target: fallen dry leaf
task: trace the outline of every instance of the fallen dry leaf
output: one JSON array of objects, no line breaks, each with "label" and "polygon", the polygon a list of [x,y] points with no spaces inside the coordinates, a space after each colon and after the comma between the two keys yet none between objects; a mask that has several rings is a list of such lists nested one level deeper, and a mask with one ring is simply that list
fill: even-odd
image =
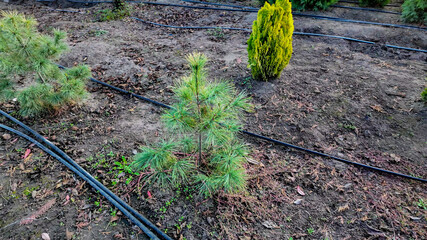
[{"label": "fallen dry leaf", "polygon": [[381,106],[379,105],[374,105],[370,106],[372,109],[377,111],[383,113],[385,112]]},{"label": "fallen dry leaf", "polygon": [[66,231],[66,238],[67,240],[71,240],[73,238],[74,232],[67,231],[69,230],[67,228]]},{"label": "fallen dry leaf", "polygon": [[344,205],[339,207],[338,210],[338,212],[342,212],[348,210],[349,208],[348,203]]},{"label": "fallen dry leaf", "polygon": [[30,216],[21,220],[20,223],[20,225],[28,224],[32,223],[35,219],[42,215],[54,205],[56,201],[56,199],[55,198],[50,200],[37,211]]},{"label": "fallen dry leaf", "polygon": [[298,193],[299,194],[303,196],[306,194],[304,193],[303,189],[299,186],[298,185],[296,189]]},{"label": "fallen dry leaf", "polygon": [[262,224],[263,226],[269,229],[279,228],[279,226],[275,223],[271,221],[267,220],[268,221],[264,221]]},{"label": "fallen dry leaf", "polygon": [[246,158],[247,161],[252,164],[262,166],[260,167],[264,167],[264,164],[263,163],[258,161],[251,158]]},{"label": "fallen dry leaf", "polygon": [[112,216],[110,220],[110,222],[114,222],[118,220],[119,218],[119,216],[115,215],[116,216]]},{"label": "fallen dry leaf", "polygon": [[23,157],[21,158],[26,159],[31,152],[31,150],[29,149],[27,149]]}]

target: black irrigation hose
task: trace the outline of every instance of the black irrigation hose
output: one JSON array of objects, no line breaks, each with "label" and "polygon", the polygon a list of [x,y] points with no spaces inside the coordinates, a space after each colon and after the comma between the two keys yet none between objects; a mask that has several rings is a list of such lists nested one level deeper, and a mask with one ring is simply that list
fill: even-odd
[{"label": "black irrigation hose", "polygon": [[302,13],[293,13],[294,16],[308,17],[311,18],[324,20],[328,20],[342,22],[357,23],[362,24],[366,24],[382,26],[400,28],[411,29],[415,29],[425,31],[427,31],[427,28],[407,25],[394,24],[388,23],[384,23],[365,21],[358,20],[346,19],[342,18],[325,16],[308,14]]},{"label": "black irrigation hose", "polygon": [[331,5],[330,7],[340,8],[356,10],[367,11],[377,12],[384,13],[400,15],[402,14],[400,12],[390,11],[379,9],[370,8],[354,7],[349,6],[335,5]]},{"label": "black irrigation hose", "polygon": [[[186,0],[181,0],[182,2],[186,2],[198,4],[212,5],[228,7],[239,8],[248,9],[259,10],[259,8],[244,6],[237,5],[223,4],[207,2],[202,1]],[[400,15],[401,13],[399,12],[389,11],[378,9],[369,8],[355,7],[346,6],[338,5],[331,5],[330,7],[340,8],[344,8],[356,10],[369,11],[379,12],[383,13],[396,14]]]},{"label": "black irrigation hose", "polygon": [[[312,150],[301,147],[270,138],[247,131],[241,130],[242,133],[274,143],[306,152],[316,155],[329,158],[345,163],[368,169],[370,170],[393,175],[418,181],[425,183],[427,183],[427,180],[425,179],[390,171],[375,167],[347,160],[330,155]],[[134,96],[145,101],[147,101],[155,105],[170,109],[172,109],[172,107],[154,100],[149,99],[136,94],[131,93],[133,97]],[[105,86],[124,93],[129,94],[130,92],[113,86],[95,79],[91,80],[95,80],[98,84],[99,83]],[[65,67],[60,66],[63,68]]]},{"label": "black irrigation hose", "polygon": [[60,9],[44,9],[44,11],[52,11],[65,12],[74,13],[78,13],[82,14],[85,12],[76,11],[72,10]]},{"label": "black irrigation hose", "polygon": [[208,2],[201,1],[187,0],[181,0],[182,2],[186,2],[200,4],[210,5],[221,6],[237,8],[243,8],[248,9],[259,10],[259,8],[244,6],[238,5],[224,4]]},{"label": "black irrigation hose", "polygon": [[[167,25],[153,22],[140,19],[135,17],[131,17],[131,18],[144,23],[162,27],[174,28],[179,29],[216,29],[233,30],[249,32],[253,31],[251,29],[243,28],[222,27],[202,26],[179,26]],[[367,41],[353,38],[331,35],[319,34],[315,33],[295,32],[294,31],[294,35],[310,36],[325,37],[333,38],[362,43],[376,45],[376,43],[375,42]],[[427,50],[411,48],[404,47],[392,45],[384,44],[383,46],[390,48],[401,49],[405,50],[412,51],[427,53]]]},{"label": "black irrigation hose", "polygon": [[427,180],[425,179],[420,178],[416,177],[386,170],[380,168],[367,165],[355,162],[354,162],[340,158],[327,154],[319,152],[301,147],[287,143],[273,139],[260,135],[250,132],[243,130],[242,131],[242,132],[248,135],[265,140],[271,142],[288,147],[307,152],[316,155],[333,159],[341,162],[359,167],[365,168],[370,170],[379,172],[386,173],[397,176],[414,180],[419,181],[427,184]]},{"label": "black irrigation hose", "polygon": [[[327,20],[342,22],[346,22],[364,24],[383,26],[399,28],[414,29],[425,31],[427,31],[427,28],[420,27],[407,25],[384,23],[365,21],[348,19],[333,17],[317,15],[308,14],[302,13],[298,13],[294,12],[293,15],[296,16],[307,17],[316,19]],[[153,5],[168,6],[175,7],[190,8],[210,10],[227,11],[251,12],[257,12],[257,10],[253,9],[237,9],[223,8],[205,7],[193,6],[174,4],[163,3],[147,2],[141,2],[141,3]]]},{"label": "black irrigation hose", "polygon": [[[342,0],[341,0],[338,2],[348,3],[359,4],[359,1]],[[387,4],[384,6],[389,7],[401,7],[401,5],[395,4]]]},{"label": "black irrigation hose", "polygon": [[[21,127],[30,133],[34,136],[40,141],[41,141],[47,145],[55,152],[60,155],[62,160],[65,159],[69,165],[76,169],[94,184],[99,188],[105,193],[108,194],[109,198],[110,198],[117,202],[122,206],[128,211],[130,212],[140,220],[137,221],[141,221],[165,239],[170,240],[172,239],[168,236],[147,219],[117,196],[87,172],[65,153],[41,135],[23,123],[0,109],[0,115],[2,115]],[[151,237],[148,233],[147,235]],[[112,87],[111,85],[108,86]]]},{"label": "black irrigation hose", "polygon": [[[170,108],[171,107],[167,105],[157,101],[147,98],[141,96],[131,92],[127,91],[123,89],[118,88],[104,82],[97,80],[93,78],[90,78],[90,80],[96,83],[106,86],[122,93],[127,94],[142,100],[153,103],[153,104],[161,106],[166,108]],[[65,69],[67,68],[61,65],[57,64],[56,64],[59,68]]]},{"label": "black irrigation hose", "polygon": [[[316,15],[301,13],[293,13],[294,16],[307,17],[316,19],[343,22],[355,23],[362,24],[366,24],[382,26],[400,28],[411,29],[415,29],[425,31],[427,31],[427,28],[420,27],[407,25],[384,23],[365,21],[348,19],[333,17],[326,16]],[[192,6],[175,4],[163,3],[154,2],[138,1],[128,1],[130,2],[141,3],[151,5],[177,7],[210,10],[224,11],[247,12],[256,12],[259,10],[253,9],[240,9],[224,8],[206,7]],[[73,0],[67,0],[75,3],[106,3],[112,1],[104,1],[88,2]]]},{"label": "black irrigation hose", "polygon": [[141,18],[131,17],[129,18],[134,19],[141,22],[158,26],[171,28],[186,29],[214,29],[233,30],[250,32],[252,31],[251,29],[243,28],[222,27],[203,26],[179,26],[167,25],[153,22],[140,19]]},{"label": "black irrigation hose", "polygon": [[125,208],[123,206],[120,202],[116,201],[112,196],[107,193],[93,181],[93,177],[90,178],[81,172],[81,167],[77,165],[79,168],[74,166],[40,143],[27,135],[19,131],[4,125],[0,123],[0,127],[19,136],[24,138],[37,146],[48,154],[55,158],[84,180],[90,184],[94,188],[98,191],[110,202],[116,207],[135,224],[148,236],[152,239],[159,240],[159,238],[154,234],[143,224],[137,219]]}]

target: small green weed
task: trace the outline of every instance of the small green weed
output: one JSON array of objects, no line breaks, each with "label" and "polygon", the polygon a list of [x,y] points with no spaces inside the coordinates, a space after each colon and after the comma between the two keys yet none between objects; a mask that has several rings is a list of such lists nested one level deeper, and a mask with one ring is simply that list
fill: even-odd
[{"label": "small green weed", "polygon": [[418,203],[417,201],[417,206],[422,209],[427,210],[427,205],[424,201],[423,199],[419,199]]},{"label": "small green weed", "polygon": [[112,208],[110,208],[110,215],[112,216],[116,216],[117,212],[117,210]]},{"label": "small green weed", "polygon": [[221,40],[225,39],[225,34],[223,29],[219,28],[214,28],[216,29],[209,29],[208,32],[209,35],[217,39],[217,40]]},{"label": "small green weed", "polygon": [[28,197],[32,196],[32,192],[35,191],[37,191],[39,188],[39,186],[35,186],[37,187],[31,187],[33,188],[26,187],[26,188],[23,192],[23,196],[24,194],[27,198]]},{"label": "small green weed", "polygon": [[343,124],[344,123],[340,123],[339,122],[338,127],[346,129],[355,131],[357,128],[356,126],[351,123]]},{"label": "small green weed", "polygon": [[123,3],[118,6],[117,6],[112,9],[108,9],[100,10],[95,14],[99,21],[103,22],[105,21],[120,20],[130,15],[131,11],[131,9],[128,4],[124,3]]},{"label": "small green weed", "polygon": [[308,228],[307,231],[308,234],[311,235],[316,231],[312,228]]}]

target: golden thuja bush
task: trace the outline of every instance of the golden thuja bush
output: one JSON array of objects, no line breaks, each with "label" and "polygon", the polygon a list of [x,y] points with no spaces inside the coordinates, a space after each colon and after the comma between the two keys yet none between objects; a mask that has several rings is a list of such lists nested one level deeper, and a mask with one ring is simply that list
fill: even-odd
[{"label": "golden thuja bush", "polygon": [[277,0],[276,3],[271,5],[267,1],[265,4],[258,12],[257,19],[254,21],[251,35],[248,41],[248,50],[249,66],[255,79],[263,80],[267,81],[279,77],[282,71],[289,63],[292,53],[292,36],[294,28],[291,10],[291,3],[287,0]]}]

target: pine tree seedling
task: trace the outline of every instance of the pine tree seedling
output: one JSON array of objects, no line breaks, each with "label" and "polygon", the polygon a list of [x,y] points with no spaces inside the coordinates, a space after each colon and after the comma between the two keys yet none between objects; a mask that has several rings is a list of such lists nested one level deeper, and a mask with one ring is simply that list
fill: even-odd
[{"label": "pine tree seedling", "polygon": [[[0,21],[0,101],[9,100],[16,97],[20,105],[20,114],[24,116],[32,116],[40,114],[44,112],[56,110],[67,104],[73,104],[83,99],[87,93],[85,89],[85,82],[90,76],[90,71],[88,67],[84,66],[78,66],[62,71],[53,63],[68,47],[64,41],[66,33],[55,29],[53,36],[41,35],[36,28],[37,23],[33,18],[29,18],[15,12],[2,12],[3,17]],[[17,85],[17,78],[25,76],[33,76],[30,78],[26,77],[27,82],[22,86]]]},{"label": "pine tree seedling", "polygon": [[221,190],[229,193],[244,190],[246,185],[244,163],[248,154],[248,148],[240,142],[236,135],[242,127],[241,121],[244,116],[244,111],[251,111],[253,106],[249,102],[249,98],[243,93],[238,93],[231,83],[226,81],[208,81],[204,67],[207,60],[205,55],[198,53],[194,53],[187,56],[191,70],[191,74],[177,81],[173,90],[177,101],[162,117],[166,127],[172,134],[169,141],[163,141],[152,147],[143,147],[141,153],[137,154],[132,165],[136,169],[146,171],[146,179],[164,186],[189,185],[196,185],[202,194],[209,196]]}]

